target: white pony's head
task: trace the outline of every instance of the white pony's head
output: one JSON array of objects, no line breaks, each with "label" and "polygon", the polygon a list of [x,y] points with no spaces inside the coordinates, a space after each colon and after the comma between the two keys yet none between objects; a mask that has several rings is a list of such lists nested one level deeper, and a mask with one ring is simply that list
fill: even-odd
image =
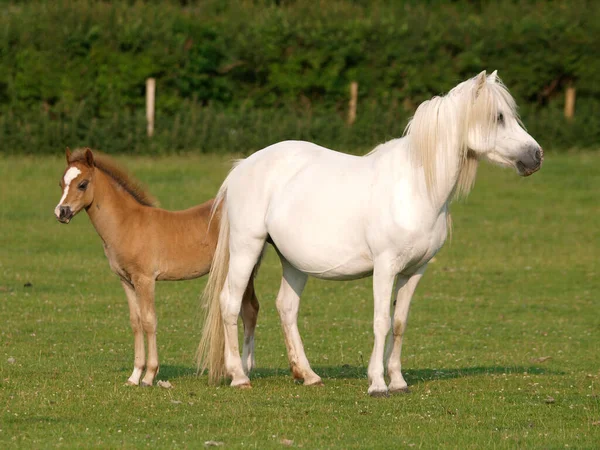
[{"label": "white pony's head", "polygon": [[516,111],[516,106],[513,98],[497,76],[497,70],[487,77],[485,71],[467,82],[473,100],[467,105],[466,136],[466,147],[479,159],[485,159],[501,165],[515,168],[519,175],[528,176],[540,169],[543,159],[543,151],[539,144],[525,131]]},{"label": "white pony's head", "polygon": [[543,158],[543,152],[540,146],[524,129],[517,114],[515,102],[495,71],[488,77],[484,71],[475,77],[459,84],[443,97],[435,97],[420,104],[405,133],[411,138],[412,155],[417,164],[423,167],[429,192],[434,197],[438,196],[437,186],[450,184],[454,186],[454,194],[467,195],[475,180],[478,160],[485,159],[504,166],[513,167],[520,176],[528,176],[540,169]]}]

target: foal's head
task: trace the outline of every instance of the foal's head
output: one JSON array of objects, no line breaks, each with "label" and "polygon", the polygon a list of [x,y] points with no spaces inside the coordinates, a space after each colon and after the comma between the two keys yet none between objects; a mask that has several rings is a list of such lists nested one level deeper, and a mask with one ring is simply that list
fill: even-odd
[{"label": "foal's head", "polygon": [[71,151],[67,148],[66,153],[67,167],[59,183],[62,190],[62,196],[54,211],[55,215],[60,222],[67,223],[81,210],[88,207],[92,203],[94,196],[94,184],[95,172],[94,157],[92,152],[89,148],[84,151],[81,158],[72,158]]}]

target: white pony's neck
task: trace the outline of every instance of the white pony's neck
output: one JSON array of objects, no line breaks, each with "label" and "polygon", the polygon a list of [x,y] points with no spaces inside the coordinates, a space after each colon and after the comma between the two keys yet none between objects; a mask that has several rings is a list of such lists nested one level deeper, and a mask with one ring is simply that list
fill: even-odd
[{"label": "white pony's neck", "polygon": [[444,207],[456,195],[466,195],[470,191],[476,175],[477,161],[467,148],[467,136],[472,105],[475,98],[475,80],[467,80],[442,97],[435,97],[419,106],[405,133],[408,141],[411,160],[418,170],[422,170],[429,196],[433,204],[439,208]]}]

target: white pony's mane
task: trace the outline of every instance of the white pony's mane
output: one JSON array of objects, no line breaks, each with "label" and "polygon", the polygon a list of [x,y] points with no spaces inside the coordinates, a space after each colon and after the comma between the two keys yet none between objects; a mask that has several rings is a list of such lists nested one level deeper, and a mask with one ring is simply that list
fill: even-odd
[{"label": "white pony's mane", "polygon": [[[511,114],[518,119],[514,100],[495,72],[487,79],[483,73],[458,85],[444,96],[437,96],[420,104],[405,130],[404,135],[409,141],[410,160],[417,166],[423,167],[428,191],[432,198],[437,197],[437,186],[453,184],[454,188],[451,196],[465,196],[470,192],[475,180],[478,162],[475,152],[468,148],[468,137],[470,132],[471,139],[478,143],[479,150],[488,149],[494,145],[497,128],[497,114],[501,106],[505,115]],[[369,155],[378,151],[381,146],[377,146]],[[439,171],[438,164],[442,166]]]}]

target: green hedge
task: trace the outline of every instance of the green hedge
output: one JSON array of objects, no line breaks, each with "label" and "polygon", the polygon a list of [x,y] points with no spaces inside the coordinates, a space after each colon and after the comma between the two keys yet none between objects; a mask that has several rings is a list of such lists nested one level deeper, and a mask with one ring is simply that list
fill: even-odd
[{"label": "green hedge", "polygon": [[[308,139],[340,149],[364,149],[400,134],[419,102],[445,91],[484,68],[497,69],[519,103],[525,124],[545,148],[596,147],[600,139],[600,86],[596,79],[600,69],[600,2],[579,0],[569,1],[426,2],[408,1],[275,1],[129,2],[63,1],[0,2],[0,152],[55,152],[65,146],[89,145],[111,152],[156,153],[181,150],[220,151],[250,151],[286,138]],[[145,137],[144,110],[145,79],[157,78],[157,133],[151,141]],[[344,125],[350,81],[359,82],[358,121],[352,128]],[[576,117],[569,123],[563,117],[564,86],[571,81],[577,88]]]}]

